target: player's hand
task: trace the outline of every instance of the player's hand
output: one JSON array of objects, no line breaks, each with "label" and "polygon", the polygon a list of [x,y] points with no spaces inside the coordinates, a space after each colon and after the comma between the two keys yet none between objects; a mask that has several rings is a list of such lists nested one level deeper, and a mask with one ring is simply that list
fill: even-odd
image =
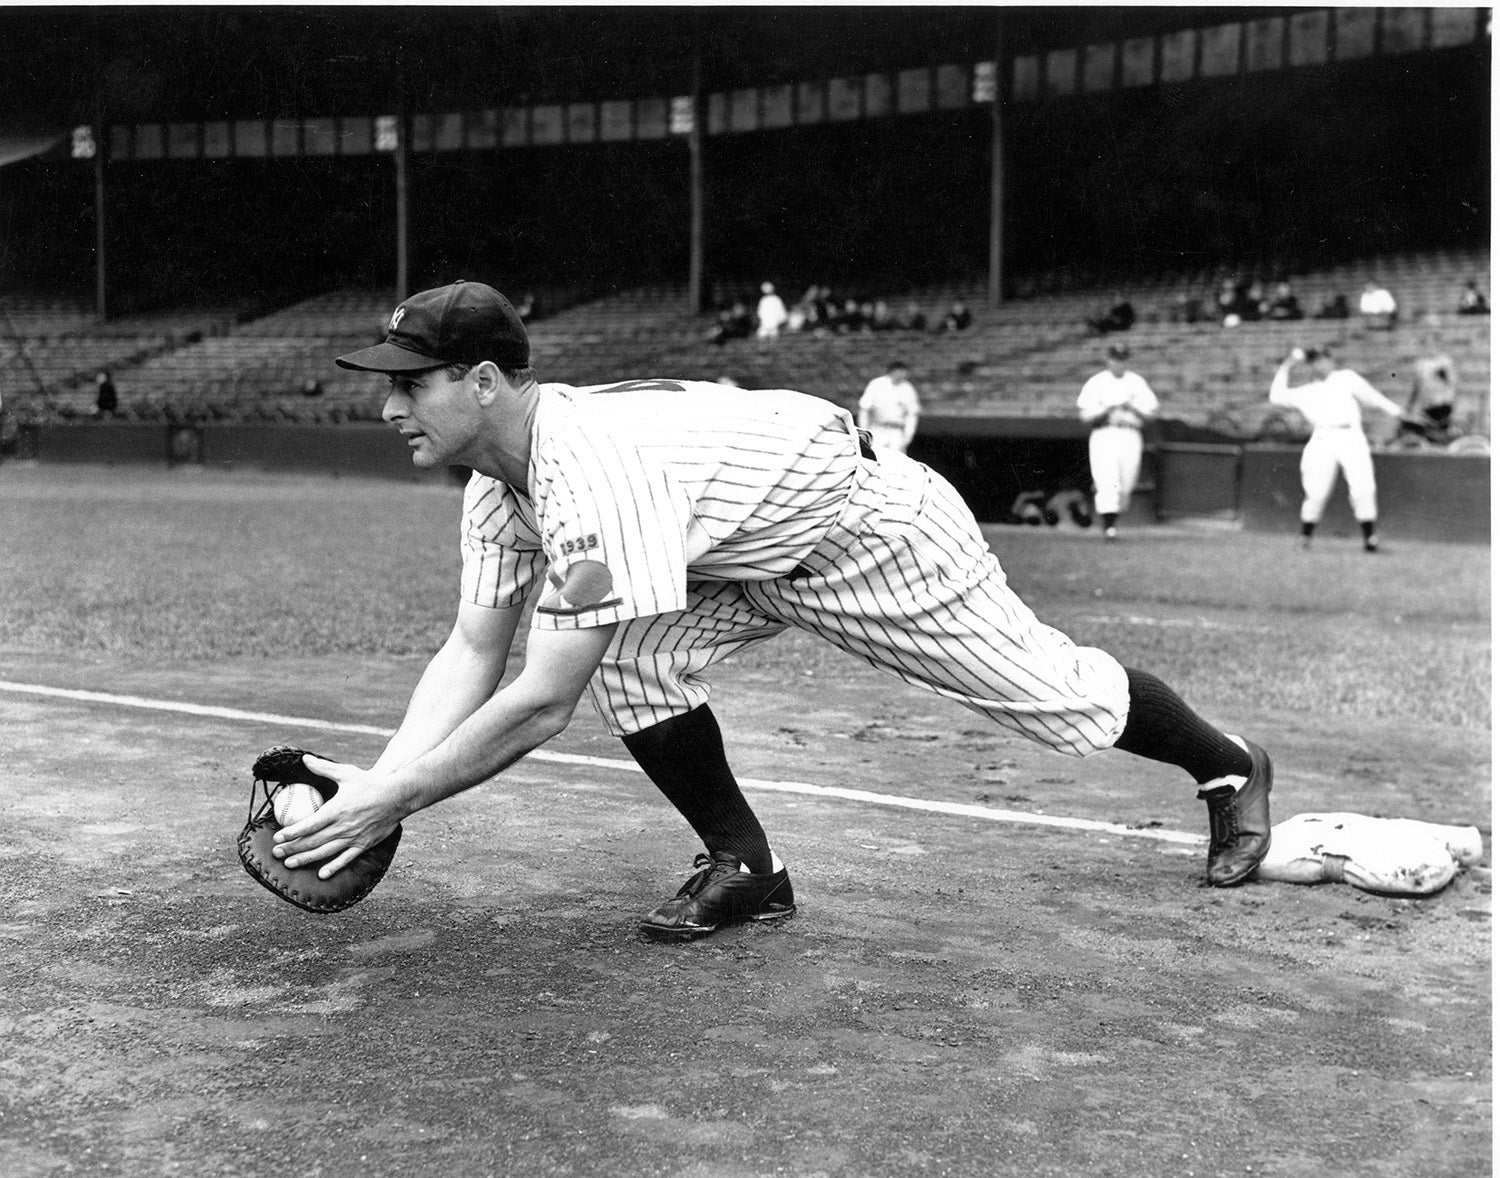
[{"label": "player's hand", "polygon": [[1306,359],[1306,354],[1303,348],[1299,347],[1294,347],[1291,351],[1288,358],[1291,363],[1301,362]]},{"label": "player's hand", "polygon": [[388,778],[359,768],[308,754],[303,757],[308,768],[337,782],[339,790],[308,818],[276,832],[272,853],[292,869],[328,860],[317,872],[325,880],[394,831],[404,814]]}]

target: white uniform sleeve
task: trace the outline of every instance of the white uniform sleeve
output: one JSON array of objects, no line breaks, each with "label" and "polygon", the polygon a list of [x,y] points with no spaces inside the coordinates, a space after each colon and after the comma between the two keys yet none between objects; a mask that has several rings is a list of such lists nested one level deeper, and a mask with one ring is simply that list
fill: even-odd
[{"label": "white uniform sleeve", "polygon": [[1351,371],[1348,386],[1351,393],[1362,405],[1383,411],[1392,416],[1398,417],[1402,414],[1401,408],[1377,390],[1363,377]]},{"label": "white uniform sleeve", "polygon": [[691,498],[662,468],[649,463],[635,446],[617,446],[594,430],[549,435],[533,455],[535,505],[548,585],[533,614],[532,628],[559,630],[588,628],[680,610],[687,604],[687,536],[692,514]]},{"label": "white uniform sleeve", "polygon": [[471,478],[465,489],[461,544],[462,560],[461,593],[463,600],[490,608],[502,608],[523,603],[544,567],[539,537],[521,516],[514,492],[502,482],[476,473]]}]

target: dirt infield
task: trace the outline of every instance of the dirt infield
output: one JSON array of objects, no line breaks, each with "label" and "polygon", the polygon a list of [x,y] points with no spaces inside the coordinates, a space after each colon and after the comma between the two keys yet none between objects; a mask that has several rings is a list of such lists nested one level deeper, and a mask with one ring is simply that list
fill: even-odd
[{"label": "dirt infield", "polygon": [[[277,903],[239,871],[231,840],[245,808],[247,755],[290,734],[283,726],[9,693],[5,763],[25,768],[3,798],[5,1100],[0,1145],[7,1176],[66,1174],[1215,1175],[1477,1175],[1490,1168],[1489,871],[1474,870],[1426,901],[1374,897],[1349,888],[1259,884],[1224,893],[1199,887],[1201,850],[1129,837],[986,822],[767,792],[753,795],[794,874],[802,910],[782,927],[744,927],[683,948],[639,941],[632,919],[676,885],[694,850],[690,836],[638,773],[526,761],[495,783],[413,819],[394,870],[367,903],[338,917],[312,917]],[[854,668],[839,682],[817,683],[788,725],[781,670],[752,663],[725,676],[729,737],[745,775],[911,793],[1196,832],[1201,808],[1187,783],[1115,753],[1077,763],[971,728],[938,702]],[[1346,807],[1447,819],[1433,807],[1479,802],[1480,740],[1432,768],[1429,799],[1405,799],[1400,765],[1421,763],[1430,733],[1391,731],[1379,750],[1328,763],[1326,748],[1360,749],[1358,734],[1309,725],[1277,733],[1279,813]],[[363,713],[399,714],[408,668],[352,659],[291,669],[283,710],[299,716],[333,699],[363,700]],[[5,679],[78,683],[148,699],[194,699],[180,671],[14,657],[0,663]],[[305,743],[368,759],[380,738],[305,731]],[[579,722],[556,749],[618,759],[594,724]],[[241,684],[265,683],[254,661],[215,672],[228,704]]]},{"label": "dirt infield", "polygon": [[[1488,854],[1440,894],[1420,900],[1373,896],[1346,885],[1202,887],[1204,809],[1181,772],[1111,752],[1079,762],[1042,751],[796,634],[744,654],[718,674],[715,704],[736,766],[793,876],[800,911],[780,926],[736,928],[689,946],[641,941],[634,922],[688,875],[696,840],[585,707],[565,736],[492,782],[412,818],[392,872],[368,900],[341,916],[304,915],[254,885],[234,857],[256,752],[288,741],[368,764],[452,615],[457,492],[221,476],[7,468],[0,471],[0,861],[0,1178],[54,1176],[793,1176],[1464,1176],[1492,1172],[1489,632],[1485,565],[1463,552],[1406,544],[1372,562],[1336,540],[1291,561],[1282,538],[1164,528],[1110,546],[1015,529],[992,539],[1026,598],[1067,631],[1162,672],[1219,723],[1262,742],[1276,759],[1275,815],[1334,810],[1480,825]],[[771,788],[803,784],[984,808],[984,818]]]}]

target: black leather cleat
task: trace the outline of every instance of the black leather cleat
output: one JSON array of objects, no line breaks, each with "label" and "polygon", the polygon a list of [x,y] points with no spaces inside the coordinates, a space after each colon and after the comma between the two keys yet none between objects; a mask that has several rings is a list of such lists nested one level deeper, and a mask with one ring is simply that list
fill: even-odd
[{"label": "black leather cleat", "polygon": [[1270,758],[1259,746],[1247,741],[1246,745],[1252,761],[1252,771],[1245,786],[1238,791],[1227,785],[1199,791],[1198,796],[1208,804],[1210,832],[1207,866],[1207,882],[1214,887],[1228,887],[1240,884],[1252,877],[1270,849],[1271,823],[1269,801],[1273,777]]},{"label": "black leather cleat", "polygon": [[656,940],[689,941],[710,934],[724,924],[782,919],[795,913],[795,902],[789,876],[785,868],[770,874],[754,874],[741,870],[741,860],[730,851],[697,855],[693,866],[698,869],[673,898],[658,906],[641,920],[639,927],[643,934]]}]

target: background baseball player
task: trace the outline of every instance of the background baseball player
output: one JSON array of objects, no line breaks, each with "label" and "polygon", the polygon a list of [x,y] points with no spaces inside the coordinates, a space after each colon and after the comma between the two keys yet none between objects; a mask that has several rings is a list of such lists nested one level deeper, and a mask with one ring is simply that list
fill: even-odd
[{"label": "background baseball player", "polygon": [[905,454],[915,434],[921,412],[919,396],[909,377],[909,367],[898,359],[890,364],[886,373],[872,379],[866,386],[858,402],[856,415],[859,428],[869,432],[873,444],[880,449]]},{"label": "background baseball player", "polygon": [[[1313,429],[1300,459],[1300,475],[1304,495],[1300,516],[1303,548],[1309,547],[1341,469],[1346,481],[1350,506],[1361,530],[1365,552],[1378,552],[1376,481],[1369,445],[1362,424],[1362,407],[1376,408],[1399,420],[1402,410],[1353,370],[1338,366],[1327,348],[1294,349],[1279,366],[1271,382],[1269,397],[1272,404],[1297,409]],[[1295,387],[1289,385],[1292,366],[1305,361],[1312,367],[1315,379]]]},{"label": "background baseball player", "polygon": [[[1165,684],[1041,623],[1014,594],[957,491],[919,462],[863,446],[847,410],[793,391],[742,392],[708,383],[650,379],[582,389],[536,382],[524,329],[500,293],[478,283],[460,283],[412,296],[396,310],[384,343],[338,359],[343,367],[388,373],[392,386],[383,414],[407,439],[418,467],[464,464],[474,469],[464,500],[462,594],[452,634],[421,676],[399,729],[369,771],[310,756],[308,766],[340,783],[336,796],[309,818],[280,830],[276,852],[292,868],[327,860],[319,874],[335,873],[421,808],[480,783],[563,730],[585,689],[609,728],[700,835],[708,851],[679,893],[643,918],[642,931],[668,940],[694,938],[733,920],[781,918],[795,910],[791,881],[728,766],[704,674],[716,661],[792,626],[807,630],[907,681],[936,691],[1043,745],[1078,756],[1113,747],[1187,769],[1210,810],[1208,881],[1226,887],[1248,879],[1269,848],[1271,765],[1265,752],[1206,723]],[[522,672],[497,690],[532,590],[538,590]]]},{"label": "background baseball player", "polygon": [[1091,426],[1088,444],[1090,470],[1094,486],[1095,510],[1101,521],[1105,538],[1111,540],[1118,536],[1117,517],[1126,510],[1139,478],[1143,448],[1143,431],[1146,421],[1158,413],[1158,400],[1144,378],[1125,367],[1131,351],[1125,344],[1112,344],[1106,351],[1106,369],[1091,376],[1085,383],[1078,398],[1079,417]]}]

